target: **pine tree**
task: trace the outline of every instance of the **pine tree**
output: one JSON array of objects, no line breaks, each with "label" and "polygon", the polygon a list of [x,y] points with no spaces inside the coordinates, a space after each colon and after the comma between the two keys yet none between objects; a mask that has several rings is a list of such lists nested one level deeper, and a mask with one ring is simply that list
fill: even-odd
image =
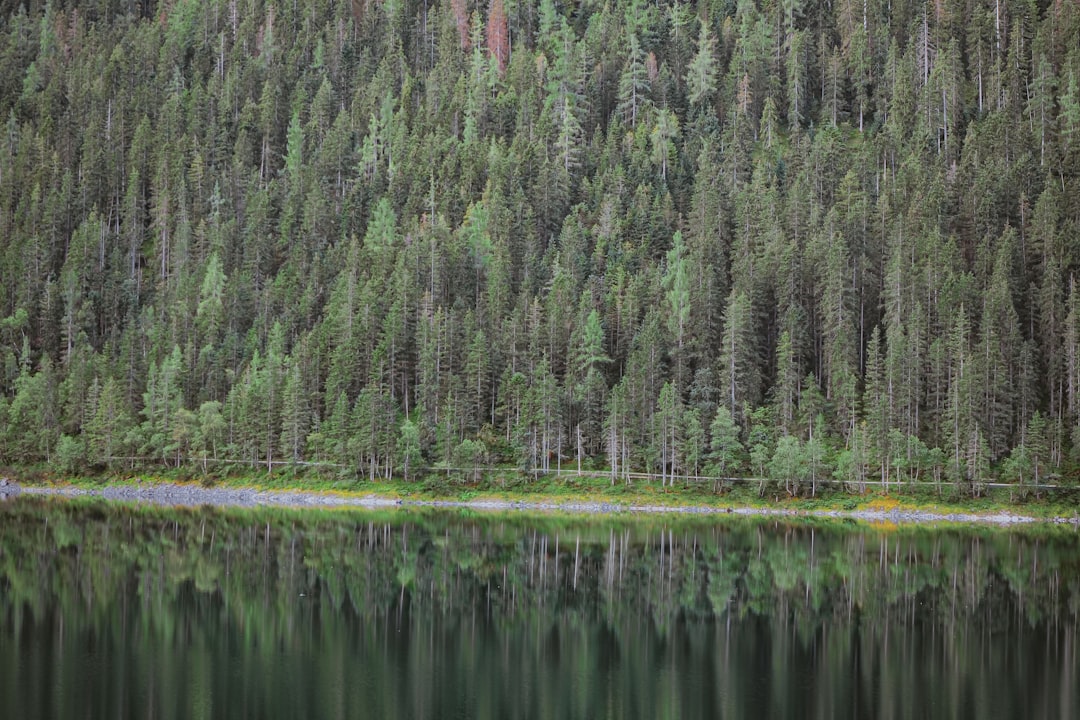
[{"label": "pine tree", "polygon": [[964,479],[967,469],[966,460],[969,440],[975,435],[975,416],[973,410],[974,398],[973,394],[975,375],[970,350],[970,325],[965,311],[962,307],[955,320],[948,339],[949,367],[947,403],[944,415],[945,424],[944,435],[948,443],[949,462],[948,467],[955,481]]},{"label": "pine tree", "polygon": [[83,429],[87,445],[87,455],[93,461],[112,466],[118,466],[117,457],[123,448],[124,439],[131,427],[132,421],[124,402],[119,384],[110,376],[103,383],[94,403],[93,415],[89,418]]},{"label": "pine tree", "polygon": [[662,485],[674,483],[674,476],[682,472],[682,459],[683,452],[680,428],[683,408],[677,392],[672,383],[665,383],[656,401],[656,412],[653,417],[653,428],[648,450],[653,457],[653,464],[657,466],[660,472]]},{"label": "pine tree", "polygon": [[788,125],[793,128],[800,127],[807,112],[807,85],[805,52],[806,38],[804,30],[796,30],[790,34],[786,62],[786,93]]},{"label": "pine tree", "polygon": [[618,85],[618,110],[624,121],[631,129],[635,129],[639,121],[647,117],[652,106],[651,91],[646,64],[646,58],[636,35],[630,34],[629,51]]},{"label": "pine tree", "polygon": [[282,390],[281,435],[279,442],[283,453],[295,464],[303,459],[309,427],[308,393],[301,372],[300,364],[293,358],[285,363],[286,368],[283,372],[285,378]]},{"label": "pine tree", "polygon": [[682,426],[679,431],[683,439],[683,457],[685,473],[696,478],[701,474],[702,464],[706,451],[706,436],[705,429],[702,424],[700,411],[696,408],[684,409],[682,416]]},{"label": "pine tree", "polygon": [[179,377],[182,357],[179,346],[174,346],[172,352],[157,364],[151,366],[146,391],[143,396],[143,433],[147,443],[144,449],[147,454],[158,456],[163,462],[168,462],[169,456],[168,450],[172,436],[172,421],[178,411],[182,406]]},{"label": "pine tree", "polygon": [[554,54],[548,74],[546,89],[545,108],[550,115],[554,131],[552,146],[558,169],[564,178],[579,166],[581,160],[579,150],[585,132],[580,122],[585,99],[582,93],[583,82],[579,65],[579,50],[569,29],[564,27],[553,46]]},{"label": "pine tree", "polygon": [[657,121],[652,127],[652,131],[649,137],[652,142],[652,164],[660,166],[660,180],[667,182],[667,169],[677,161],[677,151],[674,143],[679,134],[678,119],[671,110],[664,108],[657,112]]},{"label": "pine tree", "polygon": [[1014,434],[1015,396],[1012,378],[1016,376],[1018,369],[1018,351],[1021,341],[1018,317],[1011,297],[1010,280],[1014,248],[1009,237],[1000,247],[989,286],[985,291],[984,309],[980,331],[982,405],[980,414],[982,431],[989,446],[991,458],[996,459],[1004,455]]},{"label": "pine tree", "polygon": [[1077,289],[1075,277],[1070,277],[1067,303],[1068,313],[1065,319],[1064,358],[1065,362],[1067,415],[1074,425],[1080,424],[1080,293]]},{"label": "pine tree", "polygon": [[849,282],[852,272],[850,257],[843,238],[834,235],[826,242],[818,301],[822,322],[822,351],[820,365],[827,397],[835,402],[841,430],[847,434],[854,425],[854,398],[852,388],[857,373],[856,330],[854,302]]},{"label": "pine tree", "polygon": [[1023,444],[1027,449],[1030,456],[1031,468],[1033,476],[1033,482],[1037,485],[1044,480],[1050,466],[1050,447],[1049,428],[1046,418],[1037,410],[1031,418],[1027,425]]},{"label": "pine tree", "polygon": [[491,0],[489,5],[486,32],[486,39],[488,51],[495,61],[497,70],[500,76],[504,75],[510,58],[510,41],[508,20],[504,6],[503,0]]},{"label": "pine tree", "polygon": [[552,373],[547,359],[543,357],[533,374],[530,396],[530,405],[532,412],[528,413],[531,423],[530,433],[533,450],[533,467],[545,473],[550,470],[550,461],[553,456],[556,460],[557,465],[561,465],[562,444],[564,438],[562,420],[562,410],[557,380]]},{"label": "pine tree", "polygon": [[491,368],[489,360],[490,346],[483,329],[477,329],[473,334],[466,354],[465,391],[468,401],[462,418],[468,428],[474,431],[479,429],[483,424],[493,422],[493,407],[491,391]]},{"label": "pine tree", "polygon": [[730,475],[739,471],[742,461],[742,456],[744,449],[739,439],[739,432],[731,413],[726,406],[719,406],[710,425],[709,457],[712,462],[711,471],[722,480]]},{"label": "pine tree", "polygon": [[675,341],[676,369],[675,378],[677,387],[683,387],[686,363],[685,350],[691,305],[690,296],[690,278],[688,254],[682,238],[682,233],[677,231],[674,236],[672,248],[667,253],[667,266],[663,280],[668,308],[668,329]]},{"label": "pine tree", "polygon": [[880,478],[887,490],[890,473],[889,468],[891,453],[889,445],[890,418],[885,382],[885,374],[881,344],[880,329],[876,326],[872,331],[867,350],[867,366],[863,399],[863,411],[866,431],[865,436],[867,443],[866,454],[877,461],[880,471]]},{"label": "pine tree", "polygon": [[745,294],[733,290],[729,296],[720,351],[719,368],[721,379],[722,396],[721,404],[726,406],[734,418],[739,419],[745,406],[754,406],[759,399],[760,383],[756,342],[750,303]]},{"label": "pine tree", "polygon": [[[1059,97],[1060,110],[1061,132],[1066,148],[1066,152],[1075,153],[1076,149],[1080,147],[1080,64],[1075,59],[1069,66],[1066,78],[1062,80],[1066,87]],[[1073,56],[1080,58],[1080,54],[1074,51]]]},{"label": "pine tree", "polygon": [[625,385],[621,382],[614,387],[609,395],[606,409],[604,425],[605,441],[605,451],[607,455],[610,470],[611,484],[613,485],[618,477],[623,476],[629,484],[629,441],[628,437],[629,411],[626,394]]},{"label": "pine tree", "polygon": [[225,319],[224,302],[225,289],[227,281],[218,253],[214,251],[207,261],[199,296],[198,308],[196,312],[196,321],[202,337],[202,345],[212,346],[217,340]]},{"label": "pine tree", "polygon": [[793,348],[789,331],[784,329],[778,339],[775,355],[777,364],[776,379],[771,391],[772,399],[775,409],[775,414],[780,430],[788,434],[794,430],[800,385],[799,370]]},{"label": "pine tree", "polygon": [[407,417],[400,427],[397,445],[400,456],[398,462],[405,480],[409,481],[416,472],[418,467],[423,461],[423,456],[419,428]]},{"label": "pine tree", "polygon": [[696,53],[693,60],[688,67],[685,80],[687,87],[687,96],[692,106],[707,108],[713,103],[717,85],[717,78],[718,70],[717,65],[715,41],[710,32],[708,21],[701,21]]}]

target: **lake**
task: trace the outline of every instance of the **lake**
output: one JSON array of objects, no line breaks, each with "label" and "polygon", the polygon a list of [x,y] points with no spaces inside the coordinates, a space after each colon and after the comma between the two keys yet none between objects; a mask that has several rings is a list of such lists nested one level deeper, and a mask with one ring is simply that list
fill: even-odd
[{"label": "lake", "polygon": [[735,518],[593,517],[400,511],[172,508],[24,497],[0,505],[0,717],[23,718],[838,718],[1056,718],[1080,716],[1077,614],[1080,610],[1080,540],[1072,529],[902,528]]}]

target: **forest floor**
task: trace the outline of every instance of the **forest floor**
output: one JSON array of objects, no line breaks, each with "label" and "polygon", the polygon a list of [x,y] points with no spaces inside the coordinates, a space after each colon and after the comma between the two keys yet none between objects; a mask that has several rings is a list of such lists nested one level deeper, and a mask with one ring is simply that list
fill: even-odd
[{"label": "forest floor", "polygon": [[0,498],[20,494],[72,497],[96,496],[111,500],[176,505],[323,507],[440,507],[495,511],[515,510],[585,514],[645,514],[668,513],[849,519],[871,523],[980,523],[1002,525],[1033,523],[1070,524],[1080,529],[1080,488],[1035,493],[1025,488],[987,488],[977,497],[957,493],[955,488],[924,483],[892,486],[888,493],[879,488],[858,493],[828,486],[819,488],[816,495],[791,496],[773,482],[762,488],[758,482],[714,487],[697,484],[615,483],[598,475],[528,478],[518,476],[486,478],[476,482],[462,482],[439,475],[418,482],[337,480],[308,474],[278,473],[190,479],[187,473],[59,478],[40,472],[13,472],[9,470],[0,473]]}]

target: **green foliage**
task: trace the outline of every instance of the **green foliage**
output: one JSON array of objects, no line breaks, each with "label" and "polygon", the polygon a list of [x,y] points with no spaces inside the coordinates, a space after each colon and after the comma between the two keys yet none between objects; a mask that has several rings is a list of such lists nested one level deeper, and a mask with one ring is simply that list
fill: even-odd
[{"label": "green foliage", "polygon": [[419,428],[407,417],[400,427],[398,442],[399,462],[403,476],[406,481],[412,479],[423,460],[423,456]]},{"label": "green foliage", "polygon": [[688,90],[687,97],[692,105],[706,107],[712,102],[717,85],[717,64],[715,42],[710,32],[708,22],[701,22],[697,44],[697,51],[688,68],[686,82]]},{"label": "green foliage", "polygon": [[67,475],[74,475],[85,466],[84,447],[82,440],[66,435],[61,435],[56,448],[55,464],[58,470]]},{"label": "green foliage", "polygon": [[0,460],[43,463],[80,443],[82,463],[96,467],[234,464],[262,468],[316,462],[373,479],[411,472],[423,460],[450,467],[463,441],[484,442],[486,462],[510,461],[526,471],[607,465],[612,480],[650,469],[667,481],[700,471],[761,477],[799,441],[812,493],[830,473],[851,483],[911,484],[950,477],[975,490],[992,477],[1044,479],[1069,472],[1080,454],[1080,256],[1072,241],[1080,221],[1080,25],[1054,2],[1013,8],[1003,34],[983,7],[961,24],[950,11],[918,20],[905,4],[824,12],[800,2],[657,6],[646,2],[566,8],[548,0],[472,4],[455,0],[417,25],[410,5],[393,1],[348,12],[335,4],[289,5],[233,22],[214,5],[184,1],[165,13],[100,13],[32,3],[0,30],[0,227]]},{"label": "green foliage", "polygon": [[454,463],[458,468],[470,481],[475,482],[479,480],[481,471],[487,461],[487,446],[481,441],[466,438],[454,449]]},{"label": "green foliage", "polygon": [[588,314],[582,331],[577,363],[579,372],[586,372],[609,362],[610,358],[606,354],[604,348],[605,340],[604,331],[599,314],[594,307]]},{"label": "green foliage", "polygon": [[727,477],[731,474],[739,472],[744,450],[743,446],[739,439],[739,432],[730,412],[726,406],[719,406],[710,426],[710,434],[709,457],[712,462],[711,471],[721,477]]},{"label": "green foliage", "polygon": [[797,494],[800,484],[808,474],[808,466],[806,449],[797,437],[788,435],[780,438],[768,466],[769,476],[783,486],[786,492],[792,495]]},{"label": "green foliage", "polygon": [[618,111],[624,123],[632,129],[636,128],[639,122],[647,117],[653,105],[650,95],[651,86],[648,80],[647,58],[636,35],[630,34],[629,51],[619,80],[618,91]]}]

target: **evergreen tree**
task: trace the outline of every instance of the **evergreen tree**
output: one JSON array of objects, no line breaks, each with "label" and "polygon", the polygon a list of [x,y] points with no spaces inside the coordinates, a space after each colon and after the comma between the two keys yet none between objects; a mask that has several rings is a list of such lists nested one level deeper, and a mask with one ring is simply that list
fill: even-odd
[{"label": "evergreen tree", "polygon": [[647,117],[652,106],[651,91],[646,64],[646,58],[636,35],[630,34],[629,51],[618,85],[618,110],[624,121],[631,129],[635,129],[642,118]]},{"label": "evergreen tree", "polygon": [[309,425],[308,395],[301,373],[300,363],[293,361],[286,362],[287,368],[283,372],[285,378],[282,390],[281,435],[279,442],[282,450],[292,463],[297,463],[303,459]]},{"label": "evergreen tree", "polygon": [[400,456],[398,462],[405,480],[409,481],[416,472],[418,467],[423,462],[423,456],[419,428],[407,417],[400,427],[397,445],[399,449]]},{"label": "evergreen tree", "polygon": [[681,232],[676,232],[673,239],[673,246],[667,254],[667,268],[663,279],[668,307],[668,329],[675,341],[675,351],[676,357],[675,370],[677,387],[683,387],[686,361],[685,351],[691,303],[690,298],[690,281],[689,260]]},{"label": "evergreen tree", "polygon": [[748,405],[752,406],[757,402],[760,385],[757,351],[750,304],[745,294],[734,291],[729,295],[719,362],[721,378],[721,404],[725,405],[736,419],[741,418],[743,408]]},{"label": "evergreen tree", "polygon": [[664,383],[657,401],[657,411],[654,417],[654,429],[651,443],[661,477],[661,484],[674,484],[674,475],[682,474],[684,457],[682,426],[683,405],[676,389],[671,383]]},{"label": "evergreen tree", "polygon": [[604,424],[605,440],[605,450],[609,463],[611,482],[613,486],[617,477],[624,476],[629,484],[629,440],[628,436],[629,411],[624,383],[619,382],[611,392],[608,399]]},{"label": "evergreen tree", "polygon": [[684,409],[682,416],[682,427],[679,432],[683,438],[684,450],[683,448],[684,469],[685,473],[696,478],[701,474],[702,464],[706,450],[706,438],[705,429],[702,424],[700,411],[696,408]]},{"label": "evergreen tree", "polygon": [[726,406],[719,406],[710,426],[709,457],[712,462],[712,471],[722,479],[739,471],[742,459],[743,447],[739,439],[739,431],[730,412]]},{"label": "evergreen tree", "polygon": [[715,41],[711,35],[708,21],[702,21],[699,25],[699,34],[696,53],[688,68],[686,79],[687,89],[687,96],[692,106],[709,107],[713,101],[717,86],[718,69],[717,65]]},{"label": "evergreen tree", "polygon": [[[31,2],[0,33],[0,395],[2,460],[16,464],[61,461],[68,467],[235,463],[244,468],[327,460],[377,478],[416,467],[414,422],[422,457],[450,468],[460,447],[468,462],[516,459],[523,470],[559,467],[573,452],[581,469],[608,461],[614,480],[634,469],[670,474],[696,472],[701,428],[729,415],[748,449],[722,462],[727,471],[766,477],[782,437],[797,439],[812,492],[821,471],[861,488],[870,470],[887,483],[947,474],[977,491],[994,471],[1028,482],[1080,457],[1080,313],[1074,281],[1080,262],[1072,237],[1080,223],[1080,67],[1075,10],[1070,3],[934,5],[781,2],[662,7],[636,0],[621,6],[492,1],[417,8],[391,0],[378,4],[293,4],[251,13],[192,2],[164,13],[89,12]],[[1032,423],[1046,444],[1032,446]]]}]

